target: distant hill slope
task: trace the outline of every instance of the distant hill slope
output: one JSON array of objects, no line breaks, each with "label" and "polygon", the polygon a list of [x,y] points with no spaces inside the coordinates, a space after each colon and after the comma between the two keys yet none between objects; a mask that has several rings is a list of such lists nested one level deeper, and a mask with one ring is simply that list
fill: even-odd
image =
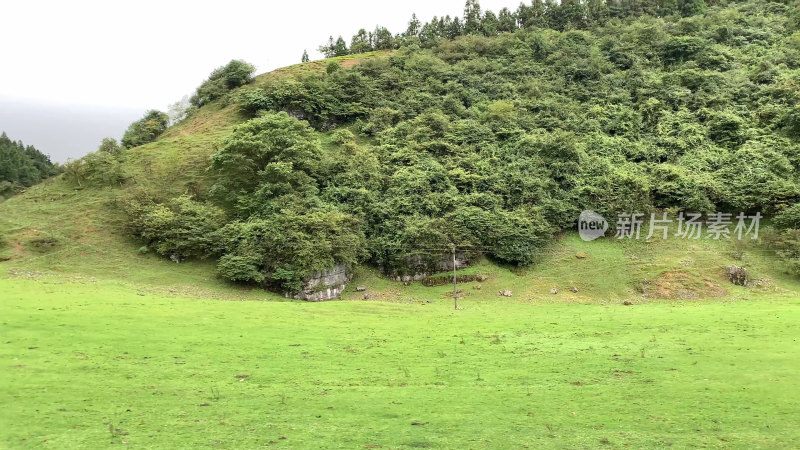
[{"label": "distant hill slope", "polygon": [[[393,276],[420,277],[446,269],[451,243],[458,245],[458,259],[493,273],[491,289],[512,285],[536,299],[548,283],[562,292],[573,286],[595,298],[688,298],[725,295],[724,265],[737,263],[731,243],[579,243],[567,235],[582,209],[593,209],[611,218],[622,212],[681,211],[779,214],[800,200],[799,100],[800,38],[786,5],[756,0],[708,8],[704,15],[613,19],[601,27],[562,31],[531,27],[489,37],[472,33],[422,49],[412,42],[398,49],[303,64],[265,74],[201,107],[153,142],[95,161],[96,176],[82,185],[67,176],[51,180],[0,206],[0,226],[6,243],[3,266],[36,276],[41,270],[121,279],[156,286],[180,285],[212,295],[233,295],[222,278],[281,291],[298,291],[308,275],[344,262],[388,298],[402,297],[407,290],[376,279],[371,266]],[[796,289],[778,259],[761,247],[747,249],[753,268],[780,289]],[[574,248],[601,255],[595,262],[627,275],[613,278],[557,256]],[[650,249],[646,270],[635,270],[639,250]],[[243,296],[270,297],[243,287]],[[542,278],[549,269],[553,283]]]},{"label": "distant hill slope", "polygon": [[58,173],[58,167],[51,162],[49,157],[30,145],[26,146],[21,142],[12,141],[4,131],[0,136],[0,200],[10,196],[24,188],[31,186],[45,179]]}]

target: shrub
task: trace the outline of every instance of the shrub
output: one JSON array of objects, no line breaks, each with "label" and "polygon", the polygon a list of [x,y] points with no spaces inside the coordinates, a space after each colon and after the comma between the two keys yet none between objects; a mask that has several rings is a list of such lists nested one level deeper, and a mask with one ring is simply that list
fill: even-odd
[{"label": "shrub", "polygon": [[116,139],[108,137],[102,139],[102,141],[98,149],[99,152],[105,152],[114,155],[118,154],[120,152],[121,148]]},{"label": "shrub", "polygon": [[197,89],[195,94],[191,97],[190,102],[194,107],[200,107],[217,99],[234,89],[249,83],[252,79],[252,75],[255,70],[254,66],[242,60],[233,60],[226,65],[215,69],[203,83]]},{"label": "shrub", "polygon": [[800,229],[800,203],[797,203],[775,215],[773,222],[775,226],[781,229]]},{"label": "shrub", "polygon": [[217,207],[195,201],[186,195],[161,203],[148,193],[141,191],[136,191],[128,193],[119,199],[119,203],[129,216],[130,231],[146,243],[146,248],[153,249],[156,253],[178,260],[195,257],[207,257],[214,253],[215,246],[214,233],[224,225],[225,213]]},{"label": "shrub", "polygon": [[150,110],[145,114],[143,118],[131,124],[123,136],[122,141],[122,145],[127,148],[131,148],[143,145],[154,141],[166,130],[169,125],[169,116],[165,113],[155,110]]},{"label": "shrub", "polygon": [[314,272],[327,270],[338,264],[354,265],[364,252],[364,236],[356,219],[333,209],[319,209],[308,211],[283,210],[281,214],[275,214],[265,218],[255,218],[230,224],[218,232],[220,247],[225,254],[218,263],[218,273],[229,280],[263,283],[291,292],[297,292],[302,288],[303,280]]},{"label": "shrub", "polygon": [[220,276],[231,281],[263,283],[265,279],[265,275],[261,271],[262,260],[257,255],[244,256],[240,256],[232,254],[222,255],[217,264],[217,271]]},{"label": "shrub", "polygon": [[348,143],[354,142],[355,138],[354,134],[348,129],[341,129],[334,132],[331,140],[334,144],[341,145]]},{"label": "shrub", "polygon": [[121,184],[127,178],[123,170],[123,167],[117,155],[104,151],[95,151],[78,160],[68,160],[63,167],[65,180],[81,187],[85,185],[104,186],[113,186]]}]

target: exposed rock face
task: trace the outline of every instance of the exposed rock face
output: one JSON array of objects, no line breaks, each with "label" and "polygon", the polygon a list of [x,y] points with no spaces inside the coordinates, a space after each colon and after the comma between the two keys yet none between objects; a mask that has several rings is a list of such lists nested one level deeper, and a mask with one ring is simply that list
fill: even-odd
[{"label": "exposed rock face", "polygon": [[350,276],[345,265],[340,264],[329,270],[315,273],[306,280],[302,291],[295,293],[287,293],[285,297],[314,302],[330,300],[339,297],[350,280]]},{"label": "exposed rock face", "polygon": [[738,266],[731,266],[727,268],[727,274],[729,281],[735,285],[742,286],[748,286],[749,282],[749,273],[746,268]]},{"label": "exposed rock face", "polygon": [[[389,274],[389,278],[395,281],[405,282],[418,281],[423,280],[431,274],[442,272],[448,272],[453,270],[453,258],[451,253],[433,258],[426,256],[420,255],[408,258],[405,262],[407,267],[405,273],[401,273],[397,272]],[[463,252],[456,252],[455,263],[456,269],[462,269],[469,266],[473,255]]]}]

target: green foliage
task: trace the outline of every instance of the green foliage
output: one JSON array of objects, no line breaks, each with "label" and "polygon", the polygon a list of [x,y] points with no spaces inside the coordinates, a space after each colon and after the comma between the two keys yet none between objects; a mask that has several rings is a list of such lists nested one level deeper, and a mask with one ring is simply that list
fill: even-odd
[{"label": "green foliage", "polygon": [[130,218],[128,226],[133,234],[141,239],[158,254],[169,257],[177,262],[190,258],[206,257],[213,253],[215,247],[214,234],[224,223],[225,213],[217,207],[199,202],[186,195],[163,202],[156,200],[152,194],[139,190],[133,190],[119,199],[119,204],[126,212]]},{"label": "green foliage", "polygon": [[705,0],[684,0],[681,2],[679,2],[681,14],[685,17],[693,16],[704,13],[706,9],[706,4]]},{"label": "green foliage", "polygon": [[[481,249],[499,260],[521,264],[531,263],[551,233],[572,227],[580,210],[590,208],[609,215],[634,210],[645,213],[658,209],[769,211],[800,198],[796,168],[800,154],[791,139],[796,136],[794,84],[786,68],[777,70],[782,53],[774,48],[788,32],[746,15],[748,5],[736,5],[704,15],[703,1],[671,5],[623,4],[623,12],[579,2],[541,3],[500,14],[506,22],[513,16],[526,28],[543,27],[566,31],[506,29],[514,34],[488,38],[500,17],[480,12],[478,2],[468,2],[463,22],[449,17],[419,26],[412,34],[428,51],[409,45],[386,59],[312,75],[278,80],[239,99],[243,109],[254,115],[261,111],[289,111],[323,132],[333,124],[358,123],[354,128],[375,139],[376,167],[351,167],[337,158],[360,153],[359,146],[337,131],[330,140],[341,148],[323,158],[324,174],[316,177],[321,199],[362,218],[372,262],[391,272],[435,265],[450,242]],[[741,62],[751,58],[741,51],[743,45],[759,46],[760,61],[776,72],[755,84]],[[665,15],[664,21],[647,17],[606,26],[602,15]],[[354,47],[372,40],[361,30],[354,38]],[[780,18],[771,16],[767,23],[780,23]]]},{"label": "green foliage", "polygon": [[355,140],[355,135],[350,130],[346,129],[341,129],[334,132],[331,138],[332,142],[338,145],[342,145],[348,143],[353,143]]},{"label": "green foliage", "polygon": [[[351,67],[330,60],[323,68],[270,78],[231,97],[250,119],[222,139],[212,160],[210,197],[231,219],[216,232],[214,255],[223,255],[218,272],[225,278],[295,291],[309,274],[336,264],[366,261],[395,276],[440,271],[453,243],[467,260],[480,253],[507,264],[526,265],[536,262],[553,235],[572,228],[581,210],[592,209],[610,217],[626,212],[650,213],[658,210],[776,212],[800,201],[798,85],[795,72],[800,66],[800,39],[786,27],[786,6],[754,1],[709,7],[700,2],[538,2],[495,14],[482,11],[478,2],[468,1],[463,18],[443,17],[425,24],[412,22],[404,35],[393,35],[383,28],[356,33],[349,51],[398,48],[392,54],[371,58]],[[329,56],[344,54],[343,40],[331,38],[324,50]],[[359,248],[351,254],[328,244],[332,235]],[[272,246],[287,249],[279,255]]]},{"label": "green foliage", "polygon": [[780,229],[800,229],[800,203],[797,203],[777,214],[773,220],[773,224]]},{"label": "green foliage", "polygon": [[319,47],[319,51],[327,58],[347,55],[349,52],[345,41],[340,35],[335,41],[332,36],[330,36],[327,44]]},{"label": "green foliage", "polygon": [[130,148],[137,147],[154,141],[166,130],[169,125],[169,116],[165,113],[155,110],[150,110],[145,114],[143,118],[131,124],[126,131],[121,142],[123,147]]},{"label": "green foliage", "polygon": [[14,142],[3,132],[0,136],[0,200],[11,196],[24,188],[36,184],[49,177],[57,174],[60,170],[58,166],[51,163],[50,159],[32,146],[26,146],[21,142]]},{"label": "green foliage", "polygon": [[778,230],[767,234],[764,240],[771,248],[776,250],[776,255],[782,259],[783,266],[786,272],[796,275],[800,275],[800,229],[796,228],[787,228],[789,229]]},{"label": "green foliage", "polygon": [[103,150],[99,150],[77,160],[69,160],[63,167],[65,180],[80,187],[88,185],[95,186],[116,186],[121,184],[128,178],[125,173],[121,159],[121,155],[108,152]]},{"label": "green foliage", "polygon": [[115,138],[105,137],[98,148],[98,152],[105,152],[114,155],[118,154],[122,150]]},{"label": "green foliage", "polygon": [[270,201],[285,195],[312,195],[317,191],[312,177],[317,169],[322,154],[314,131],[305,122],[301,122],[282,112],[264,114],[237,127],[222,143],[220,150],[212,156],[212,166],[218,175],[218,180],[211,190],[224,203],[233,207],[244,217],[259,212],[266,213],[265,209]]},{"label": "green foliage", "polygon": [[220,98],[230,91],[234,89],[249,83],[255,70],[254,66],[242,60],[233,60],[226,65],[215,69],[196,91],[190,100],[191,104],[195,107],[199,107]]},{"label": "green foliage", "polygon": [[338,264],[354,265],[363,254],[364,240],[357,220],[350,216],[331,209],[302,210],[284,209],[281,213],[262,218],[253,217],[246,221],[237,221],[229,224],[219,231],[221,249],[225,253],[218,265],[218,273],[227,279],[268,284],[289,292],[298,292],[302,287],[304,279],[315,272],[327,270]]},{"label": "green foliage", "polygon": [[[282,112],[264,114],[239,126],[223,141],[220,149],[212,158],[212,167],[218,179],[211,192],[233,211],[238,220],[228,224],[218,232],[219,252],[225,255],[220,261],[219,275],[232,280],[262,283],[288,291],[300,291],[303,279],[316,271],[326,270],[338,264],[354,265],[363,253],[364,239],[359,220],[330,206],[325,206],[317,196],[323,168],[320,145],[314,132],[308,125]],[[352,143],[353,135],[344,131],[336,132],[341,143]]]}]

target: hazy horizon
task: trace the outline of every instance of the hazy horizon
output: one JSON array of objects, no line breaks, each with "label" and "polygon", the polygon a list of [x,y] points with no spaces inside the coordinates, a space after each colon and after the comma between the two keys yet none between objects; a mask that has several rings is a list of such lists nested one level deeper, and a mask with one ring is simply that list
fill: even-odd
[{"label": "hazy horizon", "polygon": [[44,154],[49,155],[53,162],[65,163],[69,158],[77,158],[96,150],[104,137],[112,137],[119,140],[129,124],[144,115],[145,111],[140,109],[108,106],[72,105],[0,98],[0,132],[5,132],[10,139],[32,145]]}]

